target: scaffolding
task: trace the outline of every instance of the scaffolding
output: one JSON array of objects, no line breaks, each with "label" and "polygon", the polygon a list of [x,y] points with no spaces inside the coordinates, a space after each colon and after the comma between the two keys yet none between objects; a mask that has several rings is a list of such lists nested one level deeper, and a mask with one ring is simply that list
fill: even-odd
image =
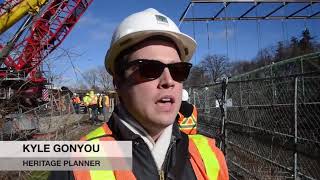
[{"label": "scaffolding", "polygon": [[[192,0],[188,5],[184,11],[180,18],[180,22],[205,21],[217,21],[252,20],[276,20],[285,19],[289,20],[300,19],[320,19],[320,10],[316,11],[311,14],[304,14],[306,13],[301,14],[303,11],[315,5],[320,3],[320,0],[259,0]],[[198,17],[187,17],[187,14],[190,8],[194,6],[204,5],[202,4],[214,4],[218,6],[217,10],[213,12],[212,16]],[[241,4],[245,4],[249,6],[237,15],[231,16],[223,12],[229,8],[234,5],[238,5]],[[287,12],[282,15],[276,14],[290,4],[301,4],[301,7],[292,12]],[[267,12],[262,15],[258,15],[257,13],[251,13],[260,6],[267,6],[272,4],[272,8]]]}]

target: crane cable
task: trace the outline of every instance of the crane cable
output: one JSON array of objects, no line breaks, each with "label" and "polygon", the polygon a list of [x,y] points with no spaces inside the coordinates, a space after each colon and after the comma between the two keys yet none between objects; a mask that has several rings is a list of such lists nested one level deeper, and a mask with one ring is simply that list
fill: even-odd
[{"label": "crane cable", "polygon": [[225,21],[224,19],[225,25],[225,30],[226,44],[226,51],[227,49],[226,55],[228,59],[229,56],[229,52],[228,41],[229,43],[228,38],[228,31],[227,16],[226,8],[227,8],[226,2],[222,3],[224,4],[224,13]]},{"label": "crane cable", "polygon": [[[261,35],[260,24],[260,20],[258,18],[258,8],[255,8],[256,24],[257,35],[258,37],[257,39],[258,43],[257,41],[258,45],[258,57],[262,59],[261,44]],[[255,2],[255,5],[257,5],[257,2]]]},{"label": "crane cable", "polygon": [[[284,45],[286,45],[288,41],[288,32],[287,23],[286,19],[282,19],[281,22],[282,29],[282,33]],[[286,11],[287,13],[286,8],[288,6],[285,6],[282,11],[283,13],[284,18],[286,15]],[[286,4],[285,1],[284,4]]]},{"label": "crane cable", "polygon": [[209,25],[208,21],[206,21],[207,37],[208,45],[207,43],[208,49],[208,56],[210,53],[210,38]]},{"label": "crane cable", "polygon": [[[311,16],[313,14],[313,10],[312,5],[312,3],[313,5],[312,0],[310,1],[310,5],[311,4],[309,9],[308,7],[308,16]],[[308,28],[308,19],[310,18],[305,18],[304,21],[305,19],[304,23],[305,29],[306,31]]]},{"label": "crane cable", "polygon": [[235,59],[233,60],[237,60],[238,58],[238,51],[237,53],[238,46],[237,31],[237,21],[233,20],[233,23],[234,35],[235,33],[234,37],[234,41],[235,41],[234,45]]},{"label": "crane cable", "polygon": [[[79,83],[79,79],[76,71],[76,68],[72,60],[71,61],[71,57],[69,53],[67,53],[68,59],[73,69],[73,71],[76,77],[76,79],[77,85]],[[81,72],[80,74],[82,75]]]},{"label": "crane cable", "polygon": [[[196,41],[195,26],[195,21],[192,21],[193,35],[194,40]],[[193,3],[192,5],[192,17],[193,19],[195,15],[194,14],[194,9],[195,7]],[[197,58],[196,53],[195,51],[194,58],[194,62],[195,60],[194,64],[198,63],[197,62]]]}]

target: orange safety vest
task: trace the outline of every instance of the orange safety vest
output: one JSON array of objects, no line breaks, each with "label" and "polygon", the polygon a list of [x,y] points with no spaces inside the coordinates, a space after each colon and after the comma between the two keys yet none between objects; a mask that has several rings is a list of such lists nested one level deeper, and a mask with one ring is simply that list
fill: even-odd
[{"label": "orange safety vest", "polygon": [[193,104],[193,111],[191,115],[192,116],[186,117],[185,118],[183,114],[179,112],[179,117],[178,122],[180,130],[189,135],[197,134],[197,119],[198,115],[197,114],[197,110],[195,106]]},{"label": "orange safety vest", "polygon": [[[229,180],[228,172],[224,156],[222,152],[215,145],[215,141],[212,139],[199,134],[197,135],[189,135],[189,143],[190,161],[195,174],[198,180]],[[102,180],[106,179],[111,180],[137,180],[132,171],[128,170],[74,170],[73,172],[75,180]],[[86,136],[80,139],[83,140],[108,141],[115,140],[110,129],[105,122],[101,127],[93,131]]]},{"label": "orange safety vest", "polygon": [[82,103],[81,102],[79,97],[74,97],[73,99],[73,103],[78,104]]}]

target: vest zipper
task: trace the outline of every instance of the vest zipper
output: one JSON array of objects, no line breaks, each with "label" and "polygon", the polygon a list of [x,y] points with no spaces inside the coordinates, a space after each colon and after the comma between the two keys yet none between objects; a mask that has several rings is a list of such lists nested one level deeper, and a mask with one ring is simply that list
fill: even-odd
[{"label": "vest zipper", "polygon": [[173,146],[176,142],[175,136],[172,136],[172,141],[169,146],[166,154],[165,157],[164,161],[162,165],[161,170],[159,170],[159,179],[161,180],[165,180],[164,166],[171,150]]},{"label": "vest zipper", "polygon": [[[158,170],[159,178],[161,180],[165,180],[164,171],[162,169],[164,168],[161,167],[161,170]],[[155,160],[153,156],[146,143],[144,141],[143,145],[149,150],[150,155],[153,160],[155,168],[157,169],[157,165]],[[140,144],[138,143],[136,144],[135,142],[135,145]]]},{"label": "vest zipper", "polygon": [[163,169],[162,171],[161,169],[159,172],[159,179],[161,180],[165,180],[164,173]]}]

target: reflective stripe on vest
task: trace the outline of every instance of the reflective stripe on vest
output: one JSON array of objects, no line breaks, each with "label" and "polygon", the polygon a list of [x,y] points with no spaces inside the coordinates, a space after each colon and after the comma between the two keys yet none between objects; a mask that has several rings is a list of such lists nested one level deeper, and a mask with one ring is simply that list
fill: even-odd
[{"label": "reflective stripe on vest", "polygon": [[[203,160],[203,165],[198,164],[202,170],[204,168],[206,172],[203,172],[203,174],[198,174],[198,172],[194,171],[197,177],[202,177],[207,176],[209,180],[217,180],[219,174],[220,166],[215,154],[212,149],[208,142],[208,138],[199,134],[195,135],[189,135],[189,140],[194,143],[189,143],[189,150],[191,154],[191,157],[196,156]],[[85,171],[73,171],[75,180],[100,180],[109,179],[113,180],[120,179],[127,180],[136,179],[132,171],[102,170],[93,170]],[[111,135],[113,134],[105,122],[102,126],[91,132],[80,140],[89,140],[95,142],[99,141],[103,141],[105,135]],[[198,151],[190,151],[190,144],[194,144]],[[109,140],[114,140],[114,138],[108,136]]]},{"label": "reflective stripe on vest", "polygon": [[192,116],[186,117],[185,118],[183,114],[179,112],[179,120],[178,118],[179,129],[185,133],[190,135],[191,134],[196,134],[197,132],[197,111],[195,106],[193,106],[193,111],[191,115]]},{"label": "reflective stripe on vest", "polygon": [[90,170],[90,172],[91,180],[116,180],[116,179],[112,170],[105,170],[107,171],[101,170]]},{"label": "reflective stripe on vest", "polygon": [[193,141],[197,148],[203,161],[207,175],[210,180],[217,180],[220,169],[219,161],[218,160],[215,154],[209,144],[207,137],[199,134],[197,135],[189,135],[189,139],[190,139]]},{"label": "reflective stripe on vest", "polygon": [[103,126],[100,127],[94,130],[87,135],[85,137],[83,140],[89,140],[93,138],[102,136],[106,134],[107,134],[104,129]]},{"label": "reflective stripe on vest", "polygon": [[[192,114],[191,116],[187,118],[185,117],[184,116],[182,120],[180,124],[179,122],[180,129],[191,129],[196,128],[197,124],[197,121],[194,115]],[[181,116],[183,116],[182,114]]]},{"label": "reflective stripe on vest", "polygon": [[[114,174],[114,171],[110,170],[92,170],[88,171],[74,171],[74,174],[75,180],[105,180],[103,179],[110,180],[116,180],[116,178]],[[105,123],[102,126],[94,130],[87,135],[83,138],[80,140],[89,140],[93,142],[97,142],[101,140],[100,139],[95,137],[99,137],[110,134],[109,135],[113,134],[111,132]],[[90,177],[87,176],[89,175]]]}]

